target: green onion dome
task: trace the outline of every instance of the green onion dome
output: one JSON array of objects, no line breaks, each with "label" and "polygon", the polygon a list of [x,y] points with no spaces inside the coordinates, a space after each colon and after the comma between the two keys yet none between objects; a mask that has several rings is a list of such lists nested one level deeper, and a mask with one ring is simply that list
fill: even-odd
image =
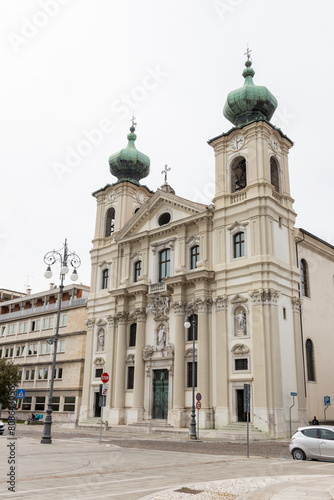
[{"label": "green onion dome", "polygon": [[242,74],[245,79],[243,87],[232,91],[228,95],[223,111],[225,117],[236,126],[243,126],[254,121],[261,120],[270,121],[277,107],[277,100],[269,90],[263,86],[254,85],[253,78],[256,72],[251,68],[252,62],[248,59],[245,64],[246,67]]},{"label": "green onion dome", "polygon": [[135,141],[137,137],[135,133],[134,134],[135,128],[133,124],[130,128],[130,132],[127,137],[128,141],[129,141],[127,147],[119,152],[110,156],[109,161],[111,175],[117,176],[118,182],[125,181],[129,181],[139,186],[140,179],[147,177],[150,171],[150,158],[137,150],[135,145]]}]

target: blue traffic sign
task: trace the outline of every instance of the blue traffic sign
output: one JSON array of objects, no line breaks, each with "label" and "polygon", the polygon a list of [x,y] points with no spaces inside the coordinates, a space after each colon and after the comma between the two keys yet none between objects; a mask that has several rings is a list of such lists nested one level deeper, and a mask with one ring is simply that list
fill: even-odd
[{"label": "blue traffic sign", "polygon": [[326,406],[330,405],[330,396],[324,396],[324,403]]},{"label": "blue traffic sign", "polygon": [[17,391],[16,398],[19,399],[24,399],[25,397],[26,390],[21,389],[17,389]]},{"label": "blue traffic sign", "polygon": [[297,393],[295,392],[291,392],[290,395],[293,396],[297,396]]}]

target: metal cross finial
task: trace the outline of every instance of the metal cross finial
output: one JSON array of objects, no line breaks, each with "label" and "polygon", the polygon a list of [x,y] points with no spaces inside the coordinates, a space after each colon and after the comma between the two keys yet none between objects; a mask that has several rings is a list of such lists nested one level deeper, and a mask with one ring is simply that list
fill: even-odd
[{"label": "metal cross finial", "polygon": [[132,122],[132,127],[136,127],[137,123],[135,122],[135,118],[134,113],[130,121]]},{"label": "metal cross finial", "polygon": [[167,183],[167,172],[171,170],[171,168],[166,165],[165,164],[164,170],[160,172],[163,174],[164,174],[164,182]]},{"label": "metal cross finial", "polygon": [[247,43],[247,50],[245,54],[243,55],[247,55],[248,60],[250,60],[250,58],[252,50],[250,49],[249,48]]}]

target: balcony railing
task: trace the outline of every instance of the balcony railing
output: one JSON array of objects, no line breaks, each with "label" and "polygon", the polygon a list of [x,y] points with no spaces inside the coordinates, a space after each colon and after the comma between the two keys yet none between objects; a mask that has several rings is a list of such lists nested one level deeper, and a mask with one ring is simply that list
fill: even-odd
[{"label": "balcony railing", "polygon": [[[35,306],[31,308],[27,309],[22,309],[18,311],[8,313],[0,315],[0,322],[11,320],[44,313],[52,312],[58,310],[58,302],[54,303],[40,306]],[[78,307],[87,303],[87,297],[77,299],[71,299],[67,301],[63,301],[61,309],[66,309],[72,307]]]}]

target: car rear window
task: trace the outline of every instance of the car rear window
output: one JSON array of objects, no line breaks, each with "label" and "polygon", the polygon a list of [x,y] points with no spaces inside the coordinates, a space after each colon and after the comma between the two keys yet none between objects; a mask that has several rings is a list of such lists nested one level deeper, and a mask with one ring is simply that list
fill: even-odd
[{"label": "car rear window", "polygon": [[312,438],[317,438],[317,428],[312,428],[311,429],[307,429],[300,431],[306,436]]}]

